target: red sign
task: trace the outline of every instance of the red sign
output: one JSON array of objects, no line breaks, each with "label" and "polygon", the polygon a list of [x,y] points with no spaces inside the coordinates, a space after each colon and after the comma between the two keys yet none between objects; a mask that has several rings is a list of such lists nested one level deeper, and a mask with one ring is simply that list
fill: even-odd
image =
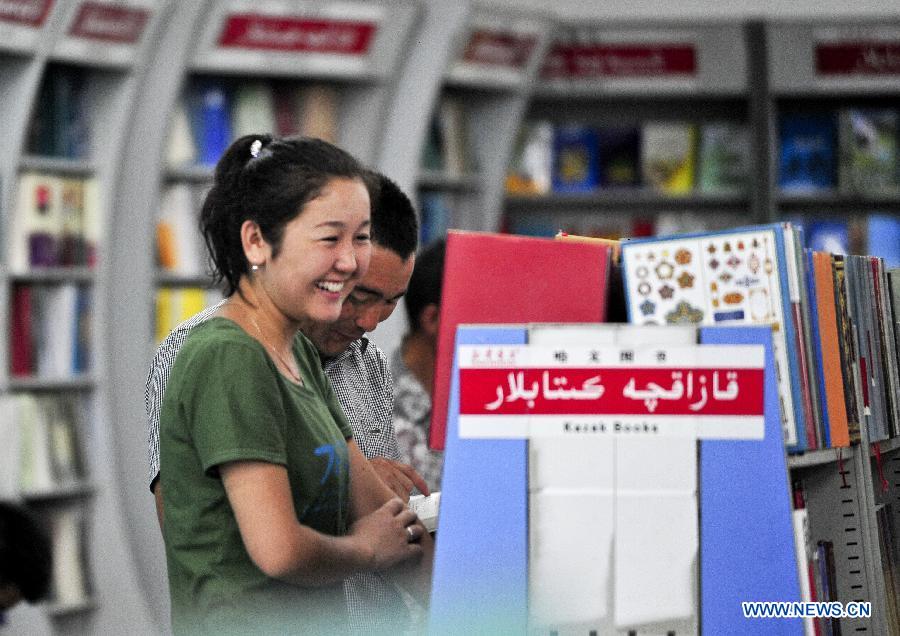
[{"label": "red sign", "polygon": [[563,415],[762,416],[764,412],[764,373],[762,368],[633,368],[629,367],[557,368],[530,368],[460,368],[460,415]]},{"label": "red sign", "polygon": [[236,14],[228,16],[218,42],[219,46],[262,50],[338,54],[359,56],[367,54],[377,29],[377,24],[372,22],[276,17],[253,14]]},{"label": "red sign", "polygon": [[149,12],[145,10],[118,5],[111,5],[89,2],[85,2],[81,6],[68,32],[71,36],[108,42],[129,44],[133,44],[139,41],[149,17]]},{"label": "red sign", "polygon": [[542,74],[544,78],[563,78],[576,79],[650,77],[678,75],[694,75],[697,69],[695,45],[691,44],[648,44],[587,45],[557,44],[552,47],[545,62]]},{"label": "red sign", "polygon": [[820,75],[895,75],[900,74],[900,42],[845,42],[843,43],[817,43],[815,47],[815,54],[816,72]]},{"label": "red sign", "polygon": [[41,26],[44,22],[53,4],[53,0],[0,0],[0,21],[5,22],[17,23],[35,27]]},{"label": "red sign", "polygon": [[516,69],[524,69],[527,65],[537,40],[535,36],[488,30],[475,30],[471,35],[463,54],[463,61],[467,63],[506,67]]}]

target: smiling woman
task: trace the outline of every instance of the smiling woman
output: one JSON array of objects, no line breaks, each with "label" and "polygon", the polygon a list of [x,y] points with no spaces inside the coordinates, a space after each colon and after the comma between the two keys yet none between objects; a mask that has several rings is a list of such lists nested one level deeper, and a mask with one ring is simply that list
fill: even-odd
[{"label": "smiling woman", "polygon": [[225,282],[229,298],[214,317],[193,329],[175,361],[164,398],[161,415],[161,471],[165,537],[174,633],[337,633],[346,631],[346,612],[340,581],[356,572],[382,570],[421,554],[418,538],[425,532],[412,513],[378,480],[352,440],[350,428],[310,342],[298,332],[301,326],[338,320],[343,302],[370,264],[370,201],[362,167],[348,154],[319,139],[277,139],[260,134],[236,140],[217,165],[215,184],[204,203],[201,225],[218,277]]}]

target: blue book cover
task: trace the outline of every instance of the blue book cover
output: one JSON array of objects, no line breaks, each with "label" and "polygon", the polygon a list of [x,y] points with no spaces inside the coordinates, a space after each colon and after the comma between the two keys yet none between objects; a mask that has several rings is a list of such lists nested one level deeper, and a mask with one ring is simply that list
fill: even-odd
[{"label": "blue book cover", "polygon": [[[527,441],[523,439],[462,439],[459,435],[459,387],[458,354],[454,357],[443,471],[438,539],[436,543],[428,634],[523,634],[527,632],[528,590],[528,482]],[[476,327],[462,326],[457,331],[455,351],[461,345],[484,344],[527,344],[526,327]]]},{"label": "blue book cover", "polygon": [[884,214],[873,214],[868,217],[867,226],[867,254],[885,259],[885,270],[900,267],[900,217]]},{"label": "blue book cover", "polygon": [[831,189],[836,186],[837,159],[836,155],[837,131],[834,114],[788,113],[781,116],[779,124],[780,149],[779,166],[779,185],[782,191],[790,193],[808,193]]},{"label": "blue book cover", "polygon": [[831,219],[822,219],[820,220],[810,220],[804,223],[806,238],[806,246],[815,251],[837,254],[848,254],[850,241],[849,234],[849,226],[847,220]]},{"label": "blue book cover", "polygon": [[420,246],[424,247],[435,240],[446,237],[446,233],[450,226],[452,217],[452,210],[448,194],[443,192],[422,191],[420,195],[421,207],[420,220]]},{"label": "blue book cover", "polygon": [[780,374],[779,387],[783,402],[784,442],[790,451],[807,450],[806,420],[804,415],[797,334],[794,318],[794,303],[799,304],[799,291],[793,300],[790,281],[785,232],[794,231],[778,223],[709,233],[633,239],[621,244],[626,305],[629,322],[640,325],[665,324],[732,325],[780,324],[775,341],[776,362],[785,372]]},{"label": "blue book cover", "polygon": [[787,466],[781,438],[777,384],[775,376],[772,331],[762,327],[704,327],[700,333],[701,344],[760,344],[766,348],[765,399],[765,437],[761,440],[701,440],[700,445],[700,483],[701,623],[704,634],[789,635],[800,636],[804,633],[801,619],[746,619],[742,612],[741,601],[800,601],[800,594]]},{"label": "blue book cover", "polygon": [[632,187],[640,185],[641,181],[640,152],[640,129],[636,127],[601,128],[597,133],[599,140],[598,150],[599,156],[599,184],[603,187]]},{"label": "blue book cover", "polygon": [[229,97],[224,83],[212,80],[205,80],[197,83],[192,89],[188,97],[190,118],[195,144],[198,149],[198,162],[203,165],[215,165],[230,143],[232,136],[230,116]]},{"label": "blue book cover", "polygon": [[589,192],[595,190],[599,185],[599,153],[597,132],[588,126],[576,125],[559,126],[554,132],[552,184],[553,191],[567,193]]}]

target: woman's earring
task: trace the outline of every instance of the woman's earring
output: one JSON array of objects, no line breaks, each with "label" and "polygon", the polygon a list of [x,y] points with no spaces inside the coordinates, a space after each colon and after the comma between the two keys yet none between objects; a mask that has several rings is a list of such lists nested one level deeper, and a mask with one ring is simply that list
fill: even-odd
[{"label": "woman's earring", "polygon": [[260,266],[256,264],[252,264],[250,270],[251,268],[251,271],[255,272],[259,271],[260,267]]}]

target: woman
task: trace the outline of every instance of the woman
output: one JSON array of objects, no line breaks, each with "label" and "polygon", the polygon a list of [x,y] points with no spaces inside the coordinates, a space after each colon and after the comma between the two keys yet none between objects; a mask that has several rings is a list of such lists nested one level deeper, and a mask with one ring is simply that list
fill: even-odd
[{"label": "woman", "polygon": [[173,367],[161,412],[161,474],[165,514],[164,530],[175,633],[331,633],[345,631],[346,612],[340,582],[351,573],[384,569],[422,554],[417,542],[424,530],[399,499],[392,499],[350,438],[352,432],[323,372],[313,346],[298,332],[300,325],[337,320],[343,301],[369,264],[369,199],[361,166],[347,153],[321,140],[246,136],[233,143],[216,167],[215,182],[201,211],[201,226],[219,279],[224,278],[229,299],[216,316],[192,330]]}]

